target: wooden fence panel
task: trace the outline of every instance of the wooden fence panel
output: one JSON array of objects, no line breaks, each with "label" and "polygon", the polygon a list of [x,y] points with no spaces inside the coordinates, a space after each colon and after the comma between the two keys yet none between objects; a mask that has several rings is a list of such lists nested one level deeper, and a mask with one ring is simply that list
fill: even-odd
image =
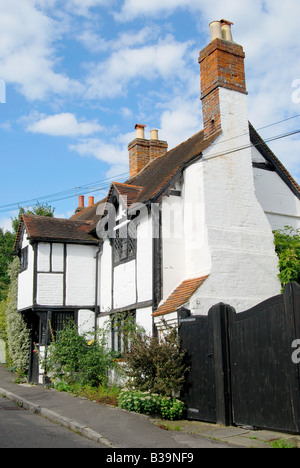
[{"label": "wooden fence panel", "polygon": [[247,311],[238,313],[231,307],[225,304],[218,304],[210,309],[207,317],[193,316],[180,320],[179,334],[182,341],[182,346],[190,360],[191,370],[188,377],[188,390],[185,395],[189,418],[220,423],[226,425],[233,424],[300,433],[300,364],[293,362],[292,357],[294,340],[300,340],[300,286],[294,282],[286,286],[284,294],[269,299]]}]

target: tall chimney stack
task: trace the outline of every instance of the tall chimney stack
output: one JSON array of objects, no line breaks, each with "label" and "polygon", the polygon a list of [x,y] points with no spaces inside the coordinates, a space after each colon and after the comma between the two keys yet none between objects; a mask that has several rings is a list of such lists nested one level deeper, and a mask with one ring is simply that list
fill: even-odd
[{"label": "tall chimney stack", "polygon": [[200,52],[199,61],[201,69],[201,95],[203,115],[203,122],[205,139],[220,131],[222,127],[220,105],[220,89],[225,89],[245,94],[247,94],[246,87],[244,61],[245,55],[242,47],[233,42],[231,30],[232,23],[224,19],[219,21],[214,21],[210,23],[211,43]]}]

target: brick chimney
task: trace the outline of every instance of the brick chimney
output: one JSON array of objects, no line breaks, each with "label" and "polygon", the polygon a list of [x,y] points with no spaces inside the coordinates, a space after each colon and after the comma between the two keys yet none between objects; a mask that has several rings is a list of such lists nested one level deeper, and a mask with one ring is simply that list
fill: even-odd
[{"label": "brick chimney", "polygon": [[132,178],[138,174],[148,163],[166,153],[168,149],[168,145],[166,141],[158,140],[158,131],[155,129],[151,130],[150,134],[150,140],[145,139],[145,134],[144,130],[146,126],[137,123],[135,127],[136,131],[136,139],[131,142],[128,147],[129,153],[129,164],[130,178]]},{"label": "brick chimney", "polygon": [[199,61],[201,69],[201,95],[203,115],[203,122],[205,138],[209,137],[222,129],[220,102],[220,89],[225,89],[235,91],[239,93],[247,94],[246,87],[244,62],[245,56],[242,46],[234,43],[232,39],[231,28],[232,23],[224,20],[210,22],[211,43],[200,52]]}]

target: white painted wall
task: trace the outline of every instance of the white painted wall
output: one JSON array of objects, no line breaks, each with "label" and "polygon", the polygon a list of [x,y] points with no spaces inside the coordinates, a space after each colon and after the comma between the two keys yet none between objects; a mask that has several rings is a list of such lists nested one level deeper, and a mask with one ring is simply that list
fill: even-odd
[{"label": "white painted wall", "polygon": [[64,270],[64,246],[63,244],[59,244],[53,243],[52,246],[52,271],[55,272],[63,272]]},{"label": "white painted wall", "polygon": [[[257,198],[262,207],[273,230],[276,229],[284,229],[284,226],[288,225],[296,229],[300,229],[300,200],[293,194],[289,188],[283,181],[276,172],[263,170],[258,168],[253,168],[255,189]],[[252,157],[256,160],[258,152],[256,148],[252,148]]]},{"label": "white painted wall", "polygon": [[45,273],[37,273],[37,304],[44,306],[63,306],[63,286],[64,288],[63,274]]},{"label": "white painted wall", "polygon": [[147,215],[142,218],[137,226],[137,249],[136,262],[137,302],[142,302],[152,300],[152,286],[153,282],[152,275],[152,254],[153,250],[152,229],[152,223],[151,218]]},{"label": "white painted wall", "polygon": [[[184,207],[182,197],[174,196],[170,195],[163,198],[161,206],[162,214],[162,291],[163,299],[167,298],[178,284],[180,284],[185,278],[186,273],[185,256],[185,244],[184,221]],[[177,189],[181,190],[181,185],[180,187]]]},{"label": "white painted wall", "polygon": [[112,249],[109,241],[107,239],[103,244],[103,250],[99,260],[99,271],[100,293],[100,298],[99,302],[100,306],[100,310],[103,312],[109,312],[112,308]]},{"label": "white painted wall", "polygon": [[95,286],[96,262],[95,258],[97,249],[95,246],[90,246],[74,244],[68,244],[67,247],[66,272],[66,306],[85,306],[89,305],[91,306],[95,305]]},{"label": "white painted wall", "polygon": [[[188,260],[187,277],[210,275],[191,300],[190,307],[193,313],[206,314],[211,306],[219,302],[229,303],[239,312],[255,305],[263,300],[280,293],[280,283],[278,279],[278,260],[275,252],[271,227],[255,195],[247,113],[247,96],[233,91],[220,88],[220,106],[223,133],[208,150],[203,152],[203,160],[186,169],[185,181],[192,181],[191,171],[197,171],[198,176],[195,183],[186,188],[188,200],[188,192],[197,194],[199,204],[198,225],[205,224],[199,239],[199,248],[195,252],[194,260],[190,254]],[[239,148],[245,148],[238,151],[231,151]]]},{"label": "white painted wall", "polygon": [[21,248],[28,246],[28,269],[18,274],[18,311],[32,306],[33,302],[33,283],[34,261],[34,252],[33,247],[29,244],[26,231],[25,230],[22,242]]},{"label": "white painted wall", "polygon": [[51,246],[50,248],[50,243],[46,243],[40,242],[39,244],[38,242],[37,257],[37,268],[38,272],[50,272],[50,252]]},{"label": "white painted wall", "polygon": [[95,328],[95,312],[91,310],[83,309],[82,309],[78,311],[78,328],[79,334],[84,335],[85,335],[86,339],[93,339],[94,335],[93,336],[93,332]]},{"label": "white painted wall", "polygon": [[122,263],[114,268],[113,273],[113,309],[123,308],[130,305],[137,303],[136,282],[136,262],[137,261],[133,260],[125,263]]},{"label": "white painted wall", "polygon": [[153,322],[152,313],[152,307],[147,307],[143,308],[137,309],[136,314],[136,323],[144,328],[145,332],[152,335],[152,331],[153,325],[152,327]]}]

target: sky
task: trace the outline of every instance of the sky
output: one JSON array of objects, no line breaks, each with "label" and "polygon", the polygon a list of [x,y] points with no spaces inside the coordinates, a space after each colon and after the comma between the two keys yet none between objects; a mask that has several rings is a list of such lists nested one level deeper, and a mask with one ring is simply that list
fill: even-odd
[{"label": "sky", "polygon": [[209,22],[224,18],[235,23],[232,27],[233,40],[244,47],[248,98],[248,118],[296,180],[300,184],[300,133],[289,134],[300,130],[300,51],[299,30],[300,0],[147,0],[0,0],[0,227],[6,230],[11,228],[11,218],[17,215],[20,207],[27,208],[39,202],[54,207],[56,217],[70,217],[78,204],[78,195],[94,196],[96,202],[104,197],[112,180],[125,181],[128,177],[128,145],[135,137],[135,123],[144,124],[148,139],[152,128],[159,129],[159,138],[167,141],[170,149],[193,135],[203,128],[200,95],[199,53],[210,41]]}]

